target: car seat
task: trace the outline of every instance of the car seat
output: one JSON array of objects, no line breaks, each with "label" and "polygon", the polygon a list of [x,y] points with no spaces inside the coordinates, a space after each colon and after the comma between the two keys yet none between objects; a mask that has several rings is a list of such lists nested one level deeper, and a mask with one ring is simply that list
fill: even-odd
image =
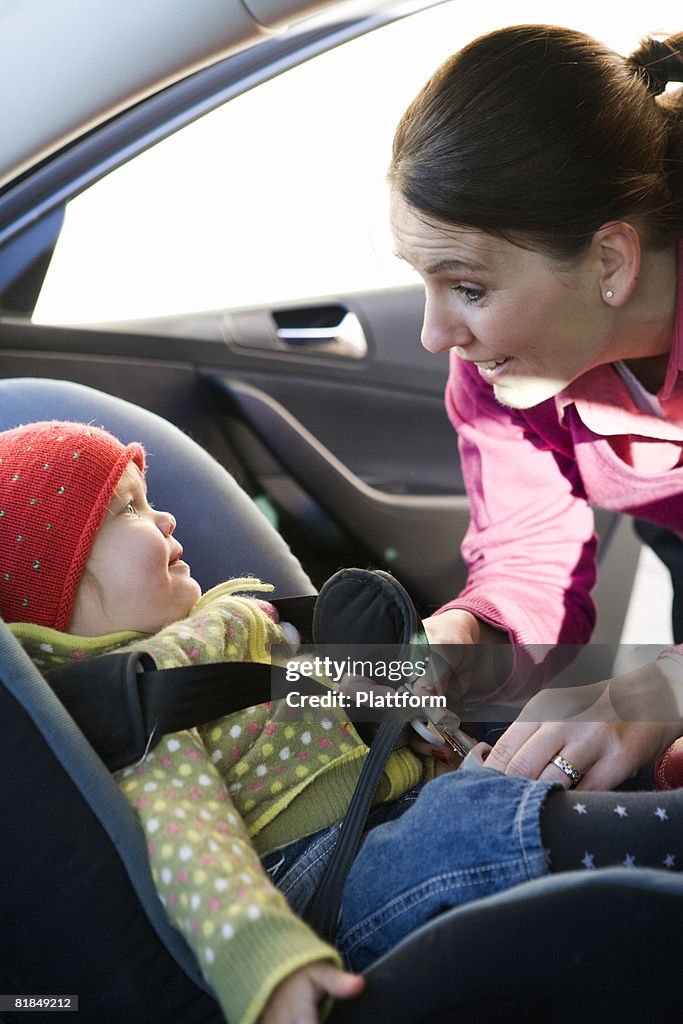
[{"label": "car seat", "polygon": [[[148,1024],[217,1024],[224,1019],[181,936],[168,923],[152,882],[141,827],[107,770],[5,626],[0,621],[0,714],[4,780],[0,791],[2,918],[0,934],[0,994],[77,996],[81,1024],[119,1024],[121,1019]],[[329,1019],[333,1024],[404,1023],[465,1018],[472,1022],[678,1021],[683,940],[683,874],[616,868],[593,873],[577,872],[541,879],[450,912],[420,930],[369,969],[364,996],[335,1006]],[[149,452],[149,488],[156,503],[177,513],[181,538],[183,521],[192,521],[194,537],[187,537],[188,559],[204,588],[230,575],[258,574],[276,584],[279,597],[313,592],[312,584],[279,536],[227,473],[182,433],[158,417],[113,397],[69,382],[21,379],[0,381],[0,430],[35,419],[70,418],[97,422],[127,441],[141,440]],[[44,1021],[44,1014],[22,1009],[15,1013],[5,995],[0,1016],[6,1023]],[[214,510],[226,508],[224,530]]]},{"label": "car seat", "polygon": [[[143,837],[134,815],[101,762],[4,625],[0,623],[0,715],[4,769],[0,809],[3,832],[1,848],[2,924],[0,931],[0,993],[80,995],[79,1020],[103,1023],[123,1020],[211,1024],[224,1019],[202,981],[183,941],[167,924],[149,873]],[[278,596],[312,594],[316,590],[279,535],[230,475],[193,441],[165,420],[125,401],[71,382],[29,378],[0,380],[0,430],[40,419],[71,419],[100,424],[125,441],[141,440],[148,453],[148,487],[157,506],[172,509],[179,522],[192,524],[183,544],[194,575],[205,589],[231,576],[257,575],[275,585]],[[15,1013],[0,1008],[2,1020],[15,1020]],[[38,1019],[37,1014],[22,1010],[20,1020]]]}]

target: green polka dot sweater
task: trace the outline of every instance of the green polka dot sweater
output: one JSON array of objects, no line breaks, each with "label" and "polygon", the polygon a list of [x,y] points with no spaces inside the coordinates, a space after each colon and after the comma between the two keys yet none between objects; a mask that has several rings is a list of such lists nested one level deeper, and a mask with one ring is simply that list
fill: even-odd
[{"label": "green polka dot sweater", "polygon": [[[119,786],[138,814],[146,834],[153,878],[169,917],[191,946],[229,1021],[256,1022],[277,984],[300,966],[323,958],[341,964],[337,951],[324,943],[293,913],[261,867],[260,856],[343,818],[367,751],[348,719],[336,708],[322,714],[287,708],[283,701],[254,706],[196,729],[167,736],[139,763],[116,774]],[[11,628],[38,666],[44,668],[69,659],[89,657],[115,649],[132,648],[148,651],[160,668],[223,661],[269,661],[272,644],[286,642],[271,605],[236,592],[272,590],[253,578],[230,581],[204,594],[189,617],[152,636],[128,633],[86,639],[23,623]],[[430,772],[412,752],[403,747],[392,754],[379,790],[379,800],[395,799]]]}]

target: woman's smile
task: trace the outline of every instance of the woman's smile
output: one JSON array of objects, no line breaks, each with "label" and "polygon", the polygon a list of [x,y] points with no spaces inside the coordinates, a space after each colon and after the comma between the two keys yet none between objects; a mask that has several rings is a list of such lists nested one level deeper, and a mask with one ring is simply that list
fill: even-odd
[{"label": "woman's smile", "polygon": [[502,370],[502,367],[507,365],[510,361],[509,357],[504,357],[500,359],[484,361],[474,360],[475,365],[483,378],[489,381],[498,380],[505,371]]}]

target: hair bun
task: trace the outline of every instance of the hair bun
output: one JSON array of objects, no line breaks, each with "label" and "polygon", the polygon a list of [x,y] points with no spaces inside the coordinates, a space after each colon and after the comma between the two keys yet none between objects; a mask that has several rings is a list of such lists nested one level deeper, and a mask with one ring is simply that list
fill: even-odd
[{"label": "hair bun", "polygon": [[642,41],[640,46],[627,60],[641,73],[648,88],[655,97],[663,92],[669,82],[683,82],[683,54],[680,47],[681,35],[665,40],[659,40],[648,37]]}]

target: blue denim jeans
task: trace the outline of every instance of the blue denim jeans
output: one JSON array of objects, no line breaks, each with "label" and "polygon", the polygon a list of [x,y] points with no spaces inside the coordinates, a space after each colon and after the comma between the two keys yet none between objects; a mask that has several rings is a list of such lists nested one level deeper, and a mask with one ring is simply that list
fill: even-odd
[{"label": "blue denim jeans", "polygon": [[[541,808],[548,792],[560,785],[506,776],[475,764],[444,775],[371,813],[366,837],[347,877],[335,943],[349,968],[360,972],[421,925],[445,911],[548,873],[547,860],[542,844],[539,822]],[[297,914],[306,919],[306,910],[336,841],[339,828],[338,824],[265,857],[264,865]]]}]

